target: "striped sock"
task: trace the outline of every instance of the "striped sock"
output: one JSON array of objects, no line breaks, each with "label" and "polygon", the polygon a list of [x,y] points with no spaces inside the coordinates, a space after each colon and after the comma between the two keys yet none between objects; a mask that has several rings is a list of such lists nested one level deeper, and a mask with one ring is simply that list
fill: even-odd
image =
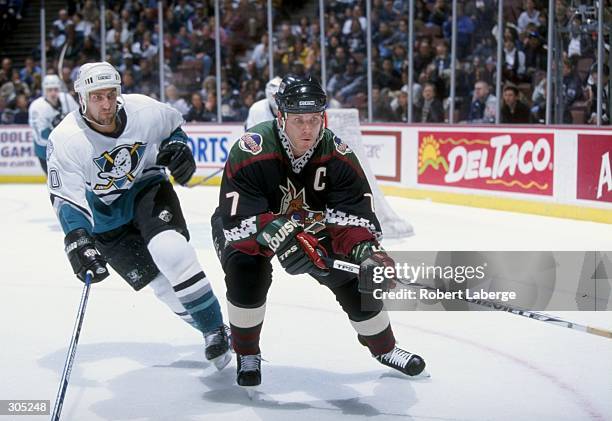
[{"label": "striped sock", "polygon": [[219,303],[203,271],[172,287],[178,298],[200,330],[204,333],[208,332],[220,326],[223,322]]}]

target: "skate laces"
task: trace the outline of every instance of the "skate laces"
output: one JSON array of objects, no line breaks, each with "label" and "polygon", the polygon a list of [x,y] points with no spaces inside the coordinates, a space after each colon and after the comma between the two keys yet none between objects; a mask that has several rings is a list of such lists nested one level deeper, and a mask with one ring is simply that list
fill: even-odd
[{"label": "skate laces", "polygon": [[387,353],[379,356],[378,358],[385,361],[390,364],[401,367],[405,367],[408,363],[410,359],[413,354],[398,347],[394,347],[394,349]]},{"label": "skate laces", "polygon": [[227,335],[227,330],[228,328],[224,325],[223,325],[209,332],[204,335],[205,342],[207,346],[211,344],[217,344],[225,342]]},{"label": "skate laces", "polygon": [[254,355],[239,355],[240,361],[240,371],[254,371],[259,370],[260,364],[260,357],[259,353]]}]

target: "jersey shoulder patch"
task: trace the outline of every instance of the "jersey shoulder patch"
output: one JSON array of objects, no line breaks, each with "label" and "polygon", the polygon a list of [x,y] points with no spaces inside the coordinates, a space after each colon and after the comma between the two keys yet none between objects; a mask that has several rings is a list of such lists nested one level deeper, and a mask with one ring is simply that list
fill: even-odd
[{"label": "jersey shoulder patch", "polygon": [[253,155],[257,155],[262,152],[264,140],[262,135],[258,133],[251,132],[247,132],[242,135],[238,141],[238,147],[243,151],[249,153]]},{"label": "jersey shoulder patch", "polygon": [[333,139],[334,145],[338,153],[342,155],[347,155],[345,154],[353,153],[352,152],[348,145],[341,140],[340,138],[335,135],[334,134]]}]

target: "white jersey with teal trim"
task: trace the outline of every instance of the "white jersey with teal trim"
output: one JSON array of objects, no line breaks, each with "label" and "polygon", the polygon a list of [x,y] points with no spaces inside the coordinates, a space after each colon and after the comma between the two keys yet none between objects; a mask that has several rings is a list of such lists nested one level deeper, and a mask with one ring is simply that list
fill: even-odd
[{"label": "white jersey with teal trim", "polygon": [[59,97],[59,104],[61,107],[55,107],[44,98],[46,97],[40,97],[33,101],[28,110],[29,116],[29,125],[32,129],[34,133],[34,137],[36,144],[42,147],[46,147],[50,133],[60,122],[67,114],[78,109],[78,105],[71,95],[60,93]]},{"label": "white jersey with teal trim", "polygon": [[164,168],[155,164],[160,143],[171,135],[183,122],[182,115],[173,108],[143,95],[123,95],[125,127],[117,137],[102,134],[90,128],[78,110],[69,114],[51,133],[47,150],[48,174],[48,186],[54,208],[66,233],[78,228],[85,228],[96,233],[116,228],[132,220],[135,196],[145,187],[167,178]]},{"label": "white jersey with teal trim", "polygon": [[245,124],[245,129],[248,129],[262,122],[272,120],[276,117],[273,113],[268,99],[265,98],[254,103],[249,109],[248,115]]}]

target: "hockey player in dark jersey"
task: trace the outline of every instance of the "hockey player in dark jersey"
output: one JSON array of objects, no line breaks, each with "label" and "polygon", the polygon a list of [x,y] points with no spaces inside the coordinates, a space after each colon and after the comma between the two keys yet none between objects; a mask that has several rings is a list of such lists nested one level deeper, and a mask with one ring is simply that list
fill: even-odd
[{"label": "hockey player in dark jersey", "polygon": [[[366,178],[358,160],[346,144],[325,127],[326,94],[315,78],[288,75],[281,82],[276,98],[278,109],[277,118],[251,127],[232,147],[223,175],[218,207],[212,219],[214,242],[226,276],[228,311],[234,349],[237,355],[237,384],[244,386],[258,386],[261,382],[261,353],[259,340],[265,313],[266,296],[271,283],[271,258],[275,255],[288,274],[309,274],[331,290],[356,331],[358,339],[379,362],[411,376],[421,373],[426,365],[422,358],[397,347],[388,316],[381,303],[366,292],[360,292],[356,276],[327,267],[321,256],[343,259],[368,267],[394,265],[393,261],[380,246],[381,228],[373,209],[373,197]],[[376,310],[363,311],[362,300],[368,300],[368,307]]]}]

